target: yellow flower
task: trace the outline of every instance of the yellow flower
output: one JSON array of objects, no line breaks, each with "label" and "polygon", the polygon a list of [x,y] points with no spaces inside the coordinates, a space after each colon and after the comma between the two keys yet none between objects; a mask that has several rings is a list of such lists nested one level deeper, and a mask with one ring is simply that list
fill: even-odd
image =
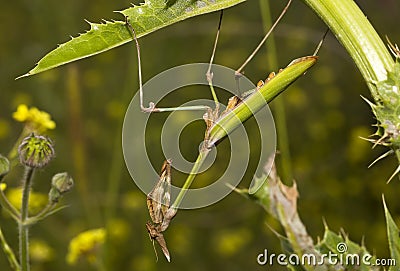
[{"label": "yellow flower", "polygon": [[29,128],[38,132],[39,133],[44,132],[47,130],[53,129],[56,127],[56,123],[52,120],[51,121],[51,116],[47,112],[41,111],[37,108],[36,107],[28,108],[26,104],[22,104],[18,106],[17,111],[13,113],[13,117],[16,121],[20,122],[24,122],[27,124]]},{"label": "yellow flower", "polygon": [[24,122],[28,119],[29,115],[29,111],[27,106],[24,104],[22,104],[18,106],[17,111],[13,113],[13,118],[19,122]]},{"label": "yellow flower", "polygon": [[97,228],[99,229],[94,229],[83,232],[79,234],[71,240],[69,246],[69,250],[66,259],[68,264],[72,265],[76,264],[76,263],[81,256],[85,256],[90,263],[94,263],[96,260],[96,252],[99,246],[100,246],[105,242],[106,232],[104,228]]},{"label": "yellow flower", "polygon": [[0,183],[0,190],[3,191],[7,188],[7,185],[4,183]]}]

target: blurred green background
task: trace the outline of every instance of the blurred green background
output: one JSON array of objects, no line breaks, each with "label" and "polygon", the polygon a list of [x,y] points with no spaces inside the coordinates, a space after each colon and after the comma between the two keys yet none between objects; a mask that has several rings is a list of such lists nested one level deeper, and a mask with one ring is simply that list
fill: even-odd
[{"label": "blurred green background", "polygon": [[[32,270],[95,270],[87,261],[81,261],[75,266],[69,266],[65,260],[70,239],[85,230],[108,226],[111,241],[101,258],[107,262],[110,270],[244,270],[266,270],[267,266],[258,266],[256,256],[265,249],[273,253],[281,252],[278,239],[267,226],[267,223],[280,232],[279,226],[257,205],[233,193],[213,206],[193,211],[180,211],[165,234],[172,258],[172,263],[167,264],[160,251],[157,263],[144,224],[149,219],[144,195],[135,185],[128,174],[123,159],[121,145],[121,129],[126,108],[138,88],[136,50],[132,43],[90,58],[30,77],[14,81],[16,77],[30,70],[39,59],[55,47],[89,28],[84,19],[95,22],[105,19],[122,19],[119,14],[111,12],[129,7],[131,1],[84,1],[72,0],[64,2],[45,0],[31,1],[18,0],[2,3],[1,13],[0,66],[0,153],[7,154],[21,131],[23,125],[14,121],[11,116],[18,104],[25,103],[50,113],[57,124],[57,128],[49,134],[55,142],[57,157],[50,165],[36,174],[34,190],[46,194],[49,190],[51,175],[61,171],[69,171],[77,184],[62,202],[70,206],[31,228],[32,249],[37,255],[32,258]],[[336,233],[342,229],[356,242],[363,240],[368,249],[381,257],[389,257],[382,203],[382,193],[394,218],[400,225],[400,203],[396,195],[400,188],[398,177],[386,185],[387,180],[398,164],[393,157],[385,159],[370,169],[366,166],[386,150],[379,147],[371,151],[371,144],[359,138],[373,134],[375,121],[368,106],[359,96],[370,97],[369,91],[352,61],[338,42],[330,34],[324,43],[317,66],[281,95],[286,107],[293,172],[299,188],[299,212],[310,234],[315,239],[323,234],[323,218]],[[175,24],[140,39],[142,54],[144,81],[169,68],[183,64],[209,61],[220,13],[212,13]],[[250,0],[245,3],[229,9],[225,13],[215,63],[236,69],[254,48],[264,34],[258,0]],[[279,65],[284,68],[292,59],[311,54],[325,29],[323,24],[301,1],[295,1],[275,32]],[[400,33],[396,20],[400,11],[400,4],[397,0],[359,1],[359,4],[382,37],[386,35],[395,43],[400,43]],[[246,76],[255,82],[266,77],[271,70],[266,59],[267,53],[264,48],[246,68]],[[0,215],[0,224],[12,247],[17,250],[17,226],[3,211]],[[189,138],[182,150],[191,161],[197,156],[197,146],[204,132],[192,127],[198,138]],[[5,179],[9,187],[18,187],[22,169],[19,167]],[[164,158],[157,149],[150,157],[155,168],[160,168]],[[277,17],[285,1],[272,1],[273,18]],[[11,270],[1,250],[0,265],[2,271]],[[242,186],[247,186],[252,178],[250,172],[243,181]],[[250,122],[246,125],[251,133],[254,124]],[[158,138],[158,128],[154,128],[154,137]],[[185,178],[173,172],[173,178]],[[164,104],[172,105],[178,101],[172,100]],[[253,144],[253,150],[257,155],[257,145]],[[267,270],[283,270],[277,266]]]}]

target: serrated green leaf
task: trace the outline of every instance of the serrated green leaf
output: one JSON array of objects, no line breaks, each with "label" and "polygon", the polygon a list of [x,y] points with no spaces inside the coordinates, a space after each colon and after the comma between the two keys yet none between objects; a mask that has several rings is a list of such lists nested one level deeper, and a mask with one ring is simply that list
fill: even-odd
[{"label": "serrated green leaf", "polygon": [[[316,249],[320,251],[323,255],[338,255],[331,258],[334,260],[336,259],[346,270],[361,271],[374,271],[380,270],[378,266],[372,265],[376,262],[376,257],[372,256],[367,250],[364,245],[360,245],[352,241],[346,236],[343,234],[338,234],[332,231],[325,225],[325,231],[323,239],[316,245]],[[363,260],[364,256],[366,258]]]},{"label": "serrated green leaf", "polygon": [[[395,263],[400,263],[400,238],[399,233],[400,233],[399,229],[395,223],[386,205],[384,198],[383,197],[383,201],[385,214],[387,226],[387,230],[388,240],[391,257],[393,259],[397,262]],[[389,271],[398,270],[396,267],[392,266],[389,269]]]},{"label": "serrated green leaf", "polygon": [[318,249],[323,253],[327,253],[330,251],[334,251],[336,254],[338,242],[339,243],[344,242],[343,238],[339,235],[325,227],[325,230],[323,239],[317,246]]},{"label": "serrated green leaf", "polygon": [[[137,37],[140,37],[172,24],[195,16],[208,13],[219,10],[228,8],[243,2],[247,0],[200,0],[145,0],[145,2],[138,6],[134,6],[119,12],[126,17],[135,30]],[[124,20],[120,21],[105,21],[102,24],[90,23],[90,30],[80,35],[61,45],[43,57],[32,70],[18,78],[32,75],[81,59],[109,50],[133,40],[131,34],[127,28]]]}]

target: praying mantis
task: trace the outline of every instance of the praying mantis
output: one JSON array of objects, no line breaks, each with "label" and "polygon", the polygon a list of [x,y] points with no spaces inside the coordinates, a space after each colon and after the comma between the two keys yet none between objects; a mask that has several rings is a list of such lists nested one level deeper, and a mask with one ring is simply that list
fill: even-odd
[{"label": "praying mantis", "polygon": [[[157,241],[168,261],[170,261],[170,254],[167,248],[163,233],[168,227],[171,221],[175,216],[182,200],[187,190],[188,190],[210,150],[243,123],[261,109],[313,66],[317,61],[318,57],[316,55],[322,43],[323,38],[312,55],[298,58],[289,63],[286,68],[280,69],[278,73],[270,73],[266,80],[258,82],[257,87],[253,90],[246,92],[241,96],[236,95],[229,99],[226,109],[220,113],[219,102],[212,83],[213,75],[211,71],[212,64],[216,50],[222,19],[222,11],[219,23],[209,67],[206,76],[215,105],[214,109],[209,106],[200,106],[170,107],[164,108],[156,107],[156,103],[150,102],[148,107],[144,106],[144,98],[141,69],[140,48],[135,31],[127,19],[126,24],[131,33],[136,45],[138,61],[139,85],[139,97],[141,110],[146,113],[165,112],[191,110],[200,110],[205,111],[203,118],[206,124],[206,130],[203,143],[200,149],[198,157],[193,167],[179,193],[172,205],[170,204],[171,168],[171,160],[167,158],[162,168],[159,179],[152,190],[147,196],[147,204],[152,222],[147,223],[146,227],[149,233],[151,239]],[[289,0],[284,9],[269,31],[254,51],[240,68],[236,71],[235,76],[238,80],[245,65],[251,60],[285,13],[292,0]]]},{"label": "praying mantis", "polygon": [[[168,261],[170,261],[170,255],[162,232],[168,228],[170,222],[176,213],[176,209],[170,209],[170,197],[171,175],[171,160],[167,159],[164,163],[162,167],[159,180],[151,192],[147,195],[147,204],[149,212],[152,222],[147,222],[146,227],[149,233],[150,237],[153,241],[153,247],[154,245],[154,240],[158,242],[164,254]],[[158,254],[154,248],[156,255]]]}]

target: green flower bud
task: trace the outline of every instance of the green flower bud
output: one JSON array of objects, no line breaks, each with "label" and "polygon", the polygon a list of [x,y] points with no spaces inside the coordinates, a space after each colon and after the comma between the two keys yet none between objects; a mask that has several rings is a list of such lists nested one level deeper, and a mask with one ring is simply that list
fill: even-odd
[{"label": "green flower bud", "polygon": [[49,193],[49,200],[52,202],[58,202],[61,196],[65,193],[71,190],[74,184],[72,177],[70,177],[68,173],[64,172],[65,173],[59,173],[54,175],[52,179],[52,185],[51,189]]},{"label": "green flower bud", "polygon": [[55,152],[53,146],[53,142],[49,138],[32,133],[32,134],[27,137],[23,139],[18,149],[19,156],[21,164],[34,168],[41,168],[47,165],[55,156]]},{"label": "green flower bud", "polygon": [[5,157],[1,155],[0,156],[0,182],[1,182],[4,176],[8,173],[10,169],[10,165],[9,160]]}]

